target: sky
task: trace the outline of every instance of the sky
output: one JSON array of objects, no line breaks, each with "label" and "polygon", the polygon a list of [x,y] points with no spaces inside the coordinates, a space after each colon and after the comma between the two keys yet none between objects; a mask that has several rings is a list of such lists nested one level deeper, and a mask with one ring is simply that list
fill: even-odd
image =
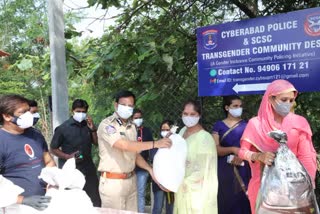
[{"label": "sky", "polygon": [[[82,9],[87,6],[88,6],[87,1],[88,0],[64,0],[64,12],[68,11],[73,10],[74,12],[79,11],[83,12],[85,17],[80,21],[80,23],[74,25],[76,28],[78,32],[83,31],[82,38],[91,37],[97,38],[101,37],[105,28],[114,23],[114,20],[109,17],[111,17],[117,15],[118,11],[114,8],[108,10],[108,11],[101,9],[101,7],[93,7]],[[103,20],[97,20],[95,19],[100,18],[103,17]]]}]

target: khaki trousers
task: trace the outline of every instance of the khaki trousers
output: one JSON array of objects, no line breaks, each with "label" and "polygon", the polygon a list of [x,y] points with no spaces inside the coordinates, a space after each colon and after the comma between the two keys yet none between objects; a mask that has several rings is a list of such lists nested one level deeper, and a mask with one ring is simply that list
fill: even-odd
[{"label": "khaki trousers", "polygon": [[110,208],[114,209],[123,210],[133,211],[137,212],[137,194],[136,175],[133,175],[133,176],[127,179],[112,179],[101,177],[100,176],[99,191],[101,199],[101,206],[104,208]]}]

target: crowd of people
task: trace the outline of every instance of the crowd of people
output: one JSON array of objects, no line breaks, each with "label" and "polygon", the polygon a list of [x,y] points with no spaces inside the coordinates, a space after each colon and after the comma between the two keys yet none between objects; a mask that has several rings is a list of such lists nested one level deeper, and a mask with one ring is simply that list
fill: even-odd
[{"label": "crowd of people", "polygon": [[[270,131],[279,130],[286,132],[288,139],[288,146],[305,168],[314,182],[316,170],[316,154],[312,142],[312,132],[306,119],[291,111],[298,92],[290,82],[283,80],[276,80],[269,85],[262,99],[257,116],[247,121],[242,119],[243,106],[241,98],[235,95],[223,97],[222,109],[225,113],[225,118],[214,123],[209,133],[201,125],[202,111],[198,102],[189,99],[182,107],[181,119],[184,125],[179,133],[186,141],[188,147],[184,178],[176,194],[168,191],[156,180],[152,167],[153,158],[159,148],[171,148],[172,142],[168,136],[174,122],[166,119],[160,124],[159,131],[160,138],[155,140],[152,131],[144,125],[143,112],[135,107],[136,97],[131,91],[121,91],[114,96],[114,113],[102,120],[97,128],[88,113],[89,106],[85,100],[75,99],[72,105],[72,116],[55,129],[49,148],[40,131],[33,127],[40,118],[35,101],[31,101],[19,95],[5,95],[0,98],[0,175],[24,189],[23,193],[17,197],[16,203],[28,205],[40,210],[45,209],[50,202],[50,197],[45,196],[46,184],[37,178],[43,168],[56,166],[52,155],[58,156],[58,167],[62,167],[68,159],[75,158],[77,168],[84,174],[86,182],[84,189],[95,207],[103,207],[145,213],[145,198],[148,179],[152,180],[153,205],[152,214],[161,214],[165,203],[165,213],[185,214],[189,213],[202,214],[212,213],[227,214],[246,214],[255,213],[255,206],[260,185],[262,168],[273,164],[278,144],[267,135]],[[99,156],[99,163],[97,169],[91,155],[92,146],[98,146]]]}]

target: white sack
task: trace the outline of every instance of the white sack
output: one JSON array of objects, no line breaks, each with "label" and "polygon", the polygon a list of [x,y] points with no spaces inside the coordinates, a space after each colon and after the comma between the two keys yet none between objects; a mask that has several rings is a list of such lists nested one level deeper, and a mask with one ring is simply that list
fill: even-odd
[{"label": "white sack", "polygon": [[60,169],[56,167],[47,167],[43,168],[40,174],[39,178],[43,179],[44,181],[52,186],[58,186],[60,190],[64,190],[65,188],[74,189],[83,189],[83,188],[85,184],[85,180],[84,176],[80,171],[76,169],[75,160],[76,159],[72,158],[67,160],[62,169]]},{"label": "white sack", "polygon": [[179,187],[183,180],[185,173],[185,165],[187,153],[187,144],[185,140],[178,134],[173,134],[169,137],[172,142],[171,148],[160,148],[157,152],[154,157],[153,165],[153,169],[155,177],[160,184],[167,189],[173,192],[177,192]]},{"label": "white sack", "polygon": [[94,208],[90,198],[89,197],[86,193],[86,192],[80,189],[63,190],[53,189],[49,189],[46,194],[46,196],[51,196],[52,198],[48,208],[38,214],[73,214],[71,213],[80,214],[96,214],[97,210]]},{"label": "white sack", "polygon": [[16,203],[18,195],[19,195],[24,192],[24,189],[14,184],[14,183],[0,175],[0,208],[3,207],[5,207]]},{"label": "white sack", "polygon": [[[67,160],[65,164],[62,169],[55,167],[47,167],[43,168],[39,177],[52,186],[60,187],[58,189],[54,188],[49,188],[45,196],[50,196],[52,197],[51,201],[48,206],[48,208],[42,211],[39,211],[29,206],[22,205],[18,204],[14,204],[5,208],[5,214],[69,214],[73,213],[80,214],[94,214],[98,213],[87,194],[82,189],[85,184],[85,180],[84,176],[80,171],[76,169],[75,160],[74,158]],[[15,192],[15,201],[12,203],[15,203],[18,195],[23,192],[23,188],[19,193]],[[2,199],[2,194],[5,189],[0,188],[0,198]],[[11,184],[10,189],[10,193],[14,193],[14,188]],[[3,209],[0,209],[0,214],[3,214]],[[5,181],[0,180],[2,184]]]},{"label": "white sack", "polygon": [[[48,189],[46,196],[51,196],[52,198],[48,208],[40,213],[47,214],[64,214],[62,213],[68,214],[72,213],[83,214],[91,214],[97,213],[96,209],[94,208],[90,198],[88,196],[85,191],[82,190],[85,184],[85,178],[83,174],[76,168],[75,160],[76,159],[72,158],[67,160],[62,169],[58,169],[57,167],[47,167],[42,170],[39,178],[41,178],[46,182],[53,186],[58,186],[58,189],[52,188]],[[65,189],[68,188],[68,190]]]}]

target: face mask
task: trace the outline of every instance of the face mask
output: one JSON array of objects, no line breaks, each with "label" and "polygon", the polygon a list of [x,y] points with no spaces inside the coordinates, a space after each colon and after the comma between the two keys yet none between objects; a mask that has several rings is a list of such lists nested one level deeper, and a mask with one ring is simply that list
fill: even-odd
[{"label": "face mask", "polygon": [[124,105],[118,104],[118,107],[117,112],[119,116],[123,119],[127,119],[132,116],[133,112],[133,107],[126,106]]},{"label": "face mask", "polygon": [[136,118],[138,119],[134,119],[133,122],[137,127],[140,127],[141,126],[143,122],[143,118]]},{"label": "face mask", "polygon": [[82,112],[74,112],[73,119],[80,123],[84,120],[86,119],[86,113]]},{"label": "face mask", "polygon": [[279,102],[281,103],[276,102],[274,108],[276,112],[280,115],[284,117],[289,114],[290,110],[291,110],[292,104],[290,103],[284,102],[286,103],[282,102]]},{"label": "face mask", "polygon": [[229,109],[229,113],[234,117],[241,117],[243,109],[244,108],[239,107],[241,108]]},{"label": "face mask", "polygon": [[33,124],[34,118],[32,114],[28,111],[29,112],[26,112],[18,117],[14,116],[13,120],[11,121],[18,126],[23,129],[26,129],[32,126]]},{"label": "face mask", "polygon": [[161,135],[164,139],[166,137],[169,132],[170,131],[161,131]]},{"label": "face mask", "polygon": [[37,112],[35,113],[33,113],[33,125],[37,125],[36,124],[40,118],[40,114]]},{"label": "face mask", "polygon": [[192,127],[196,125],[199,121],[200,117],[196,116],[198,117],[188,116],[183,116],[182,119],[183,123],[188,127]]}]

